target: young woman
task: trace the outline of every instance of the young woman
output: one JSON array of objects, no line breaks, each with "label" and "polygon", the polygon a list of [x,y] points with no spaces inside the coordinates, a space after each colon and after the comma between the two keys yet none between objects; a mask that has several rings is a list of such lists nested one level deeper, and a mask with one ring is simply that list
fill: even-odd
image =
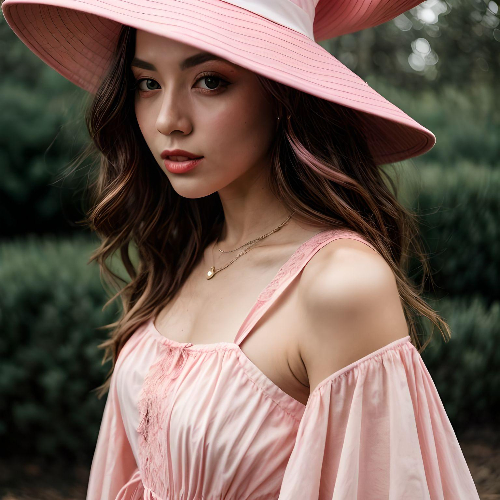
[{"label": "young woman", "polygon": [[414,217],[399,204],[381,165],[422,154],[434,146],[435,136],[382,97],[317,44],[319,40],[366,28],[390,19],[418,3],[309,1],[123,0],[66,0],[34,3],[6,0],[1,7],[10,26],[39,57],[94,96],[87,117],[89,132],[100,157],[99,175],[93,187],[89,224],[104,240],[93,257],[119,285],[106,261],[118,251],[131,279],[120,290],[124,311],[104,347],[114,366],[102,391],[109,390],[89,480],[87,499],[235,500],[246,499],[479,499],[454,431],[422,358],[416,316],[427,316],[448,338],[449,326],[425,303],[404,272],[412,251],[426,264],[415,238]]}]

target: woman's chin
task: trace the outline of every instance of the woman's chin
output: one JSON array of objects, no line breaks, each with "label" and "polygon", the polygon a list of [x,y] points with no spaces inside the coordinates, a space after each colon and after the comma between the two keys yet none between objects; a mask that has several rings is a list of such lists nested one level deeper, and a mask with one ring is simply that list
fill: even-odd
[{"label": "woman's chin", "polygon": [[211,194],[218,191],[218,187],[207,187],[206,182],[203,182],[198,179],[184,177],[181,179],[176,178],[172,180],[171,176],[169,179],[173,189],[180,196],[184,198],[193,199],[202,198]]}]

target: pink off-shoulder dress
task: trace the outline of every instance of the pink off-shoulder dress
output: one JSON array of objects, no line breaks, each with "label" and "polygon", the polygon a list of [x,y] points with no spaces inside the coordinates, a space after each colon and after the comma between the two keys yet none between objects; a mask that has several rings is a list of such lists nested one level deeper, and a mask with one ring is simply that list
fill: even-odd
[{"label": "pink off-shoulder dress", "polygon": [[90,472],[87,500],[426,500],[478,500],[479,496],[455,434],[430,375],[420,355],[407,336],[390,343],[327,377],[312,391],[306,405],[294,399],[267,378],[239,347],[256,323],[320,248],[337,238],[353,238],[371,246],[358,233],[330,229],[317,234],[299,246],[260,295],[239,330],[233,343],[193,344],[169,340],[156,330],[152,318],[137,329],[120,352],[112,377]]}]

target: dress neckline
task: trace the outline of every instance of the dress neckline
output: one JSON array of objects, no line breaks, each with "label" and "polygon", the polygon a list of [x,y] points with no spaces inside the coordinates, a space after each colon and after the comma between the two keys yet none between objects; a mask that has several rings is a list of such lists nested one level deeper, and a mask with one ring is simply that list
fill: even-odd
[{"label": "dress neckline", "polygon": [[[196,354],[202,352],[232,351],[252,380],[259,380],[267,393],[273,395],[276,401],[285,403],[295,418],[299,417],[307,406],[287,393],[266,376],[256,364],[247,357],[240,346],[241,341],[245,338],[259,319],[288,285],[298,274],[314,253],[332,240],[334,236],[344,232],[344,237],[351,238],[361,241],[376,251],[373,247],[360,236],[351,230],[328,229],[315,234],[300,245],[280,268],[273,278],[262,291],[242,323],[233,342],[222,342],[199,344],[195,344],[188,342],[181,342],[170,339],[160,333],[155,326],[153,316],[146,324],[145,333],[155,340],[173,350]],[[369,360],[379,356],[388,350],[399,347],[407,343],[412,343],[408,334],[406,337],[396,340],[358,360],[332,374],[324,380],[311,392],[309,396],[318,394],[328,383],[338,379]]]},{"label": "dress neckline", "polygon": [[272,279],[264,288],[260,293],[241,324],[232,343],[226,341],[211,343],[199,343],[195,344],[188,342],[181,342],[170,339],[160,333],[155,325],[156,317],[151,317],[147,324],[146,330],[151,333],[154,338],[171,347],[180,348],[189,348],[190,351],[204,351],[226,349],[235,349],[241,351],[238,340],[244,327],[252,316],[258,305],[271,298],[270,290],[276,288],[280,281],[280,277],[285,275],[286,269],[295,262],[296,258],[304,248],[312,244],[319,236],[329,232],[336,232],[336,229],[329,228],[315,234],[299,245],[292,254],[279,269]]}]

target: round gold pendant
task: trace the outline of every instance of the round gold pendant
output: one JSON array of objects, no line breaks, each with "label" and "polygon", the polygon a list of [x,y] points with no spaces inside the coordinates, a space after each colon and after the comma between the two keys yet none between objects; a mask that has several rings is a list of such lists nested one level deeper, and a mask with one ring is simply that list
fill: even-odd
[{"label": "round gold pendant", "polygon": [[207,279],[211,279],[215,274],[215,268],[213,265],[207,273]]}]

